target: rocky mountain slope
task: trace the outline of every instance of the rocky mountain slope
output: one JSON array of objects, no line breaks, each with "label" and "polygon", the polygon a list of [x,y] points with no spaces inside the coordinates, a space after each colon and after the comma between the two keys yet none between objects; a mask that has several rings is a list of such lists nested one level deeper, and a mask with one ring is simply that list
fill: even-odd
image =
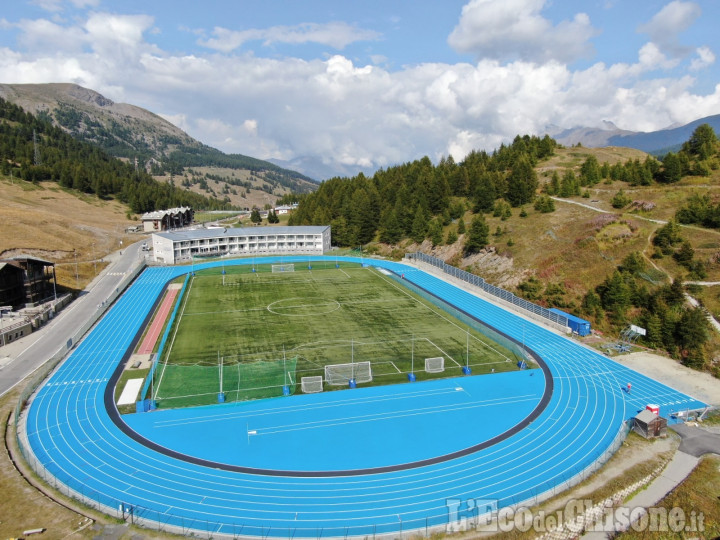
[{"label": "rocky mountain slope", "polygon": [[[275,199],[290,192],[301,193],[313,191],[318,185],[311,178],[269,162],[238,154],[226,154],[199,142],[165,119],[143,108],[124,103],[117,103],[92,90],[68,83],[46,84],[0,84],[0,96],[42,119],[50,121],[75,137],[100,147],[111,155],[134,162],[155,176],[164,180],[174,177],[188,177],[191,183],[186,188],[214,197],[228,197],[231,203],[241,206],[251,206],[254,200]],[[220,181],[232,187],[212,190],[204,185],[198,188],[203,179]],[[215,168],[223,172],[212,171],[194,175],[189,169]],[[245,202],[239,193],[233,194],[230,188],[245,195]],[[259,196],[262,192],[270,197]]]}]

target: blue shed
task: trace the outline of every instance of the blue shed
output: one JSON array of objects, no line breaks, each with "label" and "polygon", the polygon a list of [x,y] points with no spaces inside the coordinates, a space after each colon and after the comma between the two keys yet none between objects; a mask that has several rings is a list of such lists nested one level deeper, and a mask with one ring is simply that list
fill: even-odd
[{"label": "blue shed", "polygon": [[562,311],[556,308],[550,308],[549,311],[565,317],[568,319],[568,325],[572,331],[576,333],[581,336],[585,336],[591,334],[591,324],[589,321],[585,320],[573,315]]}]

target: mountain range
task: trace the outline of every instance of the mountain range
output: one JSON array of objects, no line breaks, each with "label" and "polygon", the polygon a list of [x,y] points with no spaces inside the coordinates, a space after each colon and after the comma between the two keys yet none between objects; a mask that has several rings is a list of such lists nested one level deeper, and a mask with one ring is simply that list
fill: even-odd
[{"label": "mountain range", "polygon": [[709,124],[716,132],[720,132],[720,114],[702,118],[678,127],[673,127],[651,132],[635,132],[621,129],[611,122],[605,121],[601,127],[578,127],[567,129],[550,128],[549,132],[561,145],[572,146],[579,143],[588,147],[598,147],[613,146],[634,148],[660,157],[670,151],[676,152],[691,135],[698,126],[704,124]]},{"label": "mountain range", "polygon": [[[357,167],[345,168],[333,162],[326,162],[318,157],[302,156],[289,160],[270,159],[266,161],[239,154],[227,154],[203,144],[163,118],[145,109],[130,104],[116,103],[93,90],[69,83],[45,84],[0,84],[0,97],[21,106],[26,110],[61,127],[76,137],[100,146],[113,156],[131,160],[137,159],[153,175],[182,174],[187,168],[215,167],[225,169],[226,181],[237,186],[239,182],[232,171],[249,171],[246,181],[239,183],[249,191],[256,189],[272,196],[280,196],[288,192],[303,193],[316,190],[317,181],[335,177],[351,177],[360,172],[370,176],[376,171],[370,169],[360,171]],[[699,124],[707,123],[720,133],[720,114],[699,119],[679,127],[675,126],[652,132],[635,132],[618,128],[614,123],[607,121],[596,127],[578,126],[569,129],[550,125],[546,131],[561,144],[568,146],[580,144],[587,147],[615,146],[632,148],[656,155],[678,150]]]},{"label": "mountain range", "polygon": [[[160,116],[135,105],[114,102],[93,90],[69,83],[45,84],[0,84],[0,97],[59,127],[77,139],[97,145],[111,155],[137,164],[155,176],[172,180],[173,176],[189,175],[193,180],[204,177],[203,189],[216,196],[215,190],[219,188],[232,199],[232,203],[241,206],[262,200],[266,202],[288,193],[307,193],[316,189],[318,183],[306,175],[263,160],[239,154],[227,154],[203,144]],[[239,187],[242,192],[235,197],[226,189],[225,184]],[[194,182],[188,189],[202,191]]]}]

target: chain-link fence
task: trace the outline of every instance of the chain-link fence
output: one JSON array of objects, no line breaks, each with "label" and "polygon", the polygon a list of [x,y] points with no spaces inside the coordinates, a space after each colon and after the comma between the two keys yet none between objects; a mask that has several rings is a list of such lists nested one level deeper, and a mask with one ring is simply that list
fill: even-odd
[{"label": "chain-link fence", "polygon": [[568,328],[568,318],[553,312],[548,309],[518,297],[512,293],[501,288],[489,284],[482,278],[471,273],[448,264],[438,258],[419,252],[406,254],[408,259],[427,264],[439,269],[446,274],[477,287],[483,291],[502,301],[528,313],[546,320],[559,326],[564,330]]}]

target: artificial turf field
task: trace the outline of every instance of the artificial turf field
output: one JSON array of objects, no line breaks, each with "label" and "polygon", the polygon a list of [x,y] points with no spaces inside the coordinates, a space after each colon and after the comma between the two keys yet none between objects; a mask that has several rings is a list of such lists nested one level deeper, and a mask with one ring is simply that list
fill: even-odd
[{"label": "artificial turf field", "polygon": [[[301,377],[324,376],[326,364],[371,362],[372,380],[358,385],[380,385],[406,382],[408,372],[414,372],[418,380],[462,375],[462,367],[468,364],[474,374],[515,370],[517,357],[511,352],[403,286],[400,280],[376,269],[345,263],[338,268],[333,263],[321,268],[314,262],[311,269],[297,263],[293,272],[271,273],[269,267],[232,266],[199,271],[189,282],[155,377],[153,395],[160,407],[177,407],[216,403],[221,390],[226,402],[282,395],[284,385],[293,393],[301,391]],[[425,373],[425,358],[443,357],[445,370],[440,373]],[[332,385],[325,382],[324,390],[346,388],[348,384]]]}]

